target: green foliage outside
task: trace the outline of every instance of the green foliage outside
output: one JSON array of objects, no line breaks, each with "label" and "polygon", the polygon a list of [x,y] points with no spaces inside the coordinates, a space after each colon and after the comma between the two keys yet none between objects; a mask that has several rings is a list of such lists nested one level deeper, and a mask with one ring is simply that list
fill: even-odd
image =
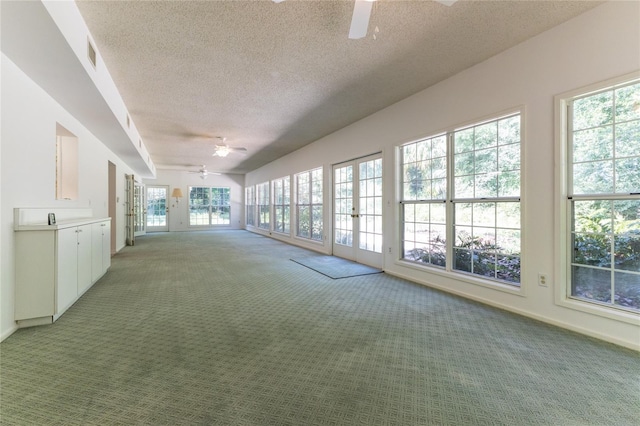
[{"label": "green foliage outside", "polygon": [[[590,200],[577,200],[572,203],[573,213],[571,292],[573,296],[632,309],[640,310],[640,225],[640,200],[633,194],[640,192],[640,82],[583,97],[573,101],[571,121],[572,182],[571,193],[580,196],[597,198]],[[605,196],[614,194],[627,199],[612,200],[600,199]]]},{"label": "green foliage outside", "polygon": [[[574,228],[573,241],[572,296],[589,299],[635,309],[640,309],[640,276],[627,272],[640,272],[640,201],[631,200],[625,201],[596,200],[574,202]],[[582,267],[579,265],[587,265],[598,269]],[[613,271],[613,295],[612,292],[612,269]]]},{"label": "green foliage outside", "polygon": [[[458,235],[458,240],[454,248],[453,269],[460,271],[508,282],[514,284],[520,284],[520,255],[506,255],[502,248],[491,241],[466,234]],[[446,263],[445,241],[436,236],[438,244],[430,245],[426,248],[417,248],[409,250],[405,258],[414,261],[444,267]]]}]

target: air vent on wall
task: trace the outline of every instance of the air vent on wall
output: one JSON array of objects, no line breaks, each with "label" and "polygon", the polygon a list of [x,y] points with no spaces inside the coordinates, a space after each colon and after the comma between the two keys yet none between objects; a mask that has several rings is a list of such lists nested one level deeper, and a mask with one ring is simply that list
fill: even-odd
[{"label": "air vent on wall", "polygon": [[87,39],[87,47],[88,57],[90,61],[94,68],[96,68],[97,59],[97,55],[94,47],[89,39]]}]

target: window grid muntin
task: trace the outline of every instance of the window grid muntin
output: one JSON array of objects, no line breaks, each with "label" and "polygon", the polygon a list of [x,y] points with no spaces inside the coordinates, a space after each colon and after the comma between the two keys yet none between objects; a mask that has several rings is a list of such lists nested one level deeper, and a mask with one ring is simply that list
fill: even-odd
[{"label": "window grid muntin", "polygon": [[[522,123],[521,112],[517,112],[456,129],[445,134],[447,139],[447,193],[452,194],[452,198],[448,200],[440,200],[446,207],[446,222],[452,225],[445,228],[446,237],[442,245],[438,235],[437,250],[433,250],[434,243],[429,239],[429,243],[406,238],[408,233],[416,223],[408,219],[406,214],[409,205],[426,204],[432,204],[437,205],[437,200],[417,200],[409,198],[405,190],[406,178],[405,158],[407,151],[403,148],[408,145],[416,144],[416,141],[403,146],[400,153],[403,173],[402,196],[401,204],[403,259],[431,266],[443,267],[448,271],[465,272],[456,270],[454,263],[454,232],[455,228],[454,207],[456,203],[472,203],[503,202],[520,203],[521,171],[521,149]],[[501,193],[499,181],[496,181],[496,191],[493,196],[477,197],[474,183],[474,192],[463,197],[459,193],[454,197],[456,172],[455,168],[456,152],[455,136],[458,132],[467,131],[474,131],[475,128],[496,125],[496,144],[483,147],[480,150],[495,149],[496,165],[495,174],[498,176],[503,173],[517,174],[517,193],[513,191],[507,194]],[[501,140],[500,124],[513,119],[517,137],[508,142]],[[520,253],[511,256],[517,259],[517,266],[513,266],[515,279],[507,280],[500,278],[496,272],[493,277],[483,277],[518,286],[520,277]],[[510,162],[518,167],[502,167],[499,152],[501,147],[509,147],[515,151],[511,153]],[[406,257],[412,248],[424,249],[425,247],[432,248],[412,257]],[[475,138],[473,148],[465,150],[459,149],[457,153],[476,153]],[[441,226],[440,222],[429,223],[429,238],[435,238],[431,229],[432,225]],[[462,176],[472,176],[475,182],[476,175],[474,154],[473,172]],[[443,257],[442,250],[443,245],[446,252]],[[514,231],[510,227],[503,231]],[[439,135],[429,139],[433,139],[443,135]],[[444,256],[445,264],[441,264]],[[496,232],[503,227],[497,227]],[[421,260],[415,259],[422,256]],[[521,246],[521,238],[518,245]],[[415,244],[420,242],[422,246]]]},{"label": "window grid muntin", "polygon": [[[452,158],[451,158],[453,173],[451,181],[453,182],[453,200],[487,198],[497,199],[520,196],[521,176],[520,166],[521,126],[521,113],[516,113],[452,131]],[[500,177],[517,175],[517,187],[509,191],[503,190]],[[469,133],[473,134],[470,149],[464,146],[458,148],[457,137]],[[490,128],[495,128],[495,143],[483,145],[483,132],[488,132]],[[478,163],[482,164],[487,156],[495,157],[493,170],[479,170]],[[464,156],[471,158],[471,170],[465,170],[461,174],[457,164],[465,162],[457,161]],[[493,180],[495,189],[484,193],[480,192],[478,183],[485,182],[491,182]],[[458,191],[458,182],[466,181],[471,181],[471,193]],[[511,122],[517,129],[517,135],[510,135],[508,129],[500,127]],[[512,155],[500,154],[501,149],[505,150],[509,149],[516,150]],[[517,167],[508,166],[513,163],[517,163]]]},{"label": "window grid muntin", "polygon": [[[567,297],[589,303],[597,304],[617,309],[638,312],[640,308],[640,297],[629,298],[622,294],[617,294],[618,289],[624,286],[619,284],[626,277],[638,283],[634,286],[640,286],[640,262],[636,270],[616,269],[616,258],[622,255],[616,248],[617,238],[629,236],[639,248],[631,252],[631,256],[638,256],[640,251],[640,185],[626,188],[624,192],[618,191],[619,185],[618,178],[615,168],[617,160],[634,160],[640,165],[640,155],[618,155],[618,127],[631,123],[640,126],[640,80],[635,79],[572,98],[567,101],[567,200],[568,206],[566,210],[569,223],[567,261],[569,284],[566,289]],[[611,125],[611,143],[610,156],[606,161],[611,161],[613,172],[611,179],[610,191],[575,192],[575,177],[576,164],[593,163],[599,160],[575,162],[575,134],[587,130],[603,128]],[[630,232],[617,233],[613,228],[608,232],[576,232],[576,205],[583,202],[600,203],[608,202],[612,206],[609,210],[611,214],[610,220],[613,224],[615,213],[614,205],[618,201],[635,202],[639,204],[637,218],[638,224],[636,229],[630,227]],[[574,127],[575,105],[578,102],[601,95],[611,93],[611,122],[592,126]],[[576,257],[582,254],[579,250],[586,250],[580,244],[580,237],[592,239],[591,244],[586,245],[587,250],[596,246],[598,237],[604,239],[604,246],[608,246],[609,265],[598,265],[576,262]],[[618,91],[626,89],[635,90],[635,102],[631,118],[618,120]],[[605,279],[609,280],[608,295],[597,295],[607,287],[606,283],[598,288],[598,284]],[[635,139],[637,146],[633,146],[628,152],[640,153],[640,140]],[[587,280],[583,273],[591,273],[592,288],[585,284]],[[584,281],[578,282],[579,274]],[[594,280],[593,275],[600,275]],[[586,215],[583,219],[590,220]],[[584,257],[585,263],[589,259]]]},{"label": "window grid muntin", "polygon": [[[446,176],[447,178],[447,142],[446,134],[441,134],[436,136],[413,142],[402,146],[402,151],[403,163],[402,167],[403,179],[403,200],[445,200],[447,193]],[[444,178],[444,185],[440,186],[441,190],[439,192],[436,185]],[[437,167],[437,163],[443,163],[441,167]],[[407,183],[410,191],[406,191]],[[424,190],[428,184],[428,190]]]},{"label": "window grid muntin", "polygon": [[355,212],[353,209],[353,182],[353,164],[335,169],[334,176],[334,243],[352,248],[353,242],[353,220],[352,216]]},{"label": "window grid muntin", "polygon": [[323,193],[322,167],[296,174],[296,236],[317,241],[322,241],[323,215],[322,211],[323,201]]},{"label": "window grid muntin", "polygon": [[209,224],[209,191],[207,187],[197,187],[189,186],[189,226],[203,226]]},{"label": "window grid muntin", "polygon": [[258,217],[258,221],[257,226],[262,229],[270,230],[270,205],[269,182],[264,182],[256,185],[256,200]]},{"label": "window grid muntin", "polygon": [[211,206],[210,225],[226,225],[230,224],[230,187],[211,187]]},{"label": "window grid muntin", "polygon": [[[452,244],[454,262],[452,268],[459,271],[507,282],[513,285],[520,285],[520,249],[521,243],[520,204],[519,200],[504,201],[470,200],[465,202],[453,202],[453,210],[453,239]],[[514,206],[516,211],[511,216],[518,222],[509,227],[504,218],[500,224],[499,217],[505,217],[504,212],[499,212],[501,206]],[[468,209],[468,222],[464,221],[458,213],[463,209]],[[463,261],[467,261],[468,265],[462,265]],[[484,219],[478,218],[484,216]]]},{"label": "window grid muntin", "polygon": [[250,186],[245,189],[245,195],[246,217],[246,225],[251,226],[255,226],[255,186]]},{"label": "window grid muntin", "polygon": [[[415,201],[403,202],[401,211],[403,228],[403,258],[408,260],[442,268],[446,266],[447,235],[446,222],[446,205],[445,201],[434,200],[430,201]],[[417,220],[416,210],[428,210],[428,216],[427,220]],[[440,215],[431,213],[434,209],[444,210]],[[428,235],[418,235],[418,232],[423,232]],[[437,220],[439,216],[442,220]]]},{"label": "window grid muntin", "polygon": [[[516,227],[499,226],[498,205],[516,205],[520,216],[521,158],[521,134],[522,122],[521,113],[518,112],[458,129],[451,133],[450,143],[452,155],[449,159],[453,175],[450,181],[453,197],[451,201],[451,219],[450,254],[452,270],[503,282],[516,286],[520,286],[521,266],[520,258],[521,238],[521,223]],[[475,214],[476,209],[483,205],[494,205],[493,226],[474,226],[466,227],[459,223],[456,212],[465,205],[472,205],[472,219]],[[509,250],[497,244],[496,239],[498,235],[512,233],[516,242],[517,250]],[[495,158],[493,170],[478,170],[479,152],[483,155],[491,155]],[[457,159],[466,154],[472,158],[471,172],[459,174]],[[472,192],[460,193],[457,183],[460,177],[472,178]],[[504,191],[500,180],[503,176],[511,176],[516,182],[509,191]],[[478,190],[478,182],[489,182],[493,179],[494,189],[482,192]],[[458,136],[462,133],[472,134],[471,141],[464,141],[466,145],[458,146]],[[467,239],[461,240],[461,228],[472,230]],[[501,149],[513,150],[512,155],[500,154]],[[484,234],[480,234],[476,229],[484,229]]]},{"label": "window grid muntin", "polygon": [[230,222],[230,187],[211,187],[189,186],[189,226],[197,226],[228,225]]},{"label": "window grid muntin", "polygon": [[290,233],[290,177],[288,176],[273,181],[273,189],[274,197],[273,201],[274,209],[274,231],[282,233]]},{"label": "window grid muntin", "polygon": [[167,225],[166,218],[167,206],[166,202],[167,194],[167,189],[163,187],[147,187],[147,216],[146,227],[159,227]]},{"label": "window grid muntin", "polygon": [[377,253],[382,253],[382,159],[378,158],[359,163],[359,222],[359,249],[370,251]]},{"label": "window grid muntin", "polygon": [[[637,79],[633,81],[611,87],[574,98],[567,102],[568,116],[568,192],[569,196],[577,196],[581,195],[585,196],[602,195],[625,194],[636,192],[640,192],[640,186],[638,186],[637,191],[628,190],[622,191],[618,191],[618,186],[616,168],[617,161],[636,160],[636,164],[640,165],[640,152],[635,149],[635,155],[630,154],[626,155],[618,155],[618,128],[627,124],[631,124],[636,123],[640,128],[640,113],[635,117],[626,119],[618,120],[617,115],[618,100],[617,91],[634,86],[638,86],[638,93],[640,93],[640,83]],[[578,162],[574,161],[575,153],[575,146],[574,142],[576,133],[583,132],[589,130],[600,129],[606,127],[611,127],[611,148],[610,157],[603,159],[599,159]],[[575,128],[573,124],[573,118],[575,114],[574,107],[576,103],[606,93],[611,93],[612,110],[610,122],[598,124],[600,125]],[[593,164],[600,162],[611,162],[612,180],[611,191],[602,191],[580,192],[575,191],[575,171],[576,165]],[[640,105],[640,99],[637,99],[637,105]],[[640,184],[640,173],[637,180]],[[633,149],[628,152],[634,152]]]}]

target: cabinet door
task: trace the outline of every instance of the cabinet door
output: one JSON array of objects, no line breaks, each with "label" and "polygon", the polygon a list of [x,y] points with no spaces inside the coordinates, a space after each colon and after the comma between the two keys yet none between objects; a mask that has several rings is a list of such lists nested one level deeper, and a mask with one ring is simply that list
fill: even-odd
[{"label": "cabinet door", "polygon": [[111,264],[111,221],[106,221],[101,224],[102,226],[102,254],[103,258],[102,263],[102,268],[103,273],[107,271]]},{"label": "cabinet door", "polygon": [[77,272],[78,276],[77,286],[78,286],[77,294],[80,295],[91,285],[92,281],[92,234],[91,236],[92,229],[91,225],[78,226],[77,258],[78,268]]},{"label": "cabinet door", "polygon": [[102,223],[93,223],[92,226],[92,274],[91,282],[95,282],[102,276],[103,272],[103,228]]},{"label": "cabinet door", "polygon": [[50,316],[55,315],[55,278],[56,268],[55,264],[56,242],[56,231],[24,231],[16,232],[16,276],[15,299],[15,320],[21,320]]},{"label": "cabinet door", "polygon": [[57,271],[56,294],[56,314],[61,314],[76,300],[78,293],[77,287],[78,267],[78,237],[77,228],[70,228],[62,229],[57,232]]}]

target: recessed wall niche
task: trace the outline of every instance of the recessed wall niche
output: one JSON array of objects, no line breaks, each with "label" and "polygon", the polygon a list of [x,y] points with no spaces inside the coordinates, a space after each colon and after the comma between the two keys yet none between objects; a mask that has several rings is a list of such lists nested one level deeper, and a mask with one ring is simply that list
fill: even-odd
[{"label": "recessed wall niche", "polygon": [[78,196],[78,139],[75,135],[56,122],[56,200],[76,200]]}]

